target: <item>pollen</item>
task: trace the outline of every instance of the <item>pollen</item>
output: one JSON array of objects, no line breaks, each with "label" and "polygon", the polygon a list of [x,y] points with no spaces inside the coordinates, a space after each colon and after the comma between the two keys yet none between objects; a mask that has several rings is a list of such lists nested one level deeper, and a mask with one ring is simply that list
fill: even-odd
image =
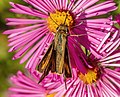
[{"label": "pollen", "polygon": [[91,70],[89,69],[87,73],[88,74],[83,75],[85,74],[80,73],[79,78],[86,84],[91,84],[95,82],[96,82],[96,81],[98,77],[97,74],[98,76],[97,72],[98,73],[97,69]]},{"label": "pollen", "polygon": [[57,30],[55,29],[57,29],[59,25],[64,24],[69,27],[67,28],[70,29],[73,24],[73,18],[69,11],[57,11],[54,13],[50,13],[48,19],[47,17],[47,21],[48,27],[50,31],[55,33]]}]

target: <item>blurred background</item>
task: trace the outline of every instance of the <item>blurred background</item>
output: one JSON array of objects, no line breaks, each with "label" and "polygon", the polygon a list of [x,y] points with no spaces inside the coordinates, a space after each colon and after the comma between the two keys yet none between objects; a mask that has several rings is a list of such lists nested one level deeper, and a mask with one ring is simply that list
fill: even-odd
[{"label": "blurred background", "polygon": [[13,62],[12,57],[15,54],[13,53],[8,53],[9,48],[8,46],[7,35],[4,35],[1,33],[7,29],[8,29],[12,28],[7,26],[5,24],[5,18],[10,17],[18,17],[18,15],[10,12],[9,9],[11,6],[10,7],[9,2],[13,1],[11,2],[22,3],[20,4],[25,3],[21,1],[23,0],[0,0],[0,97],[7,97],[7,90],[10,85],[9,82],[9,77],[14,74],[19,70],[25,71],[24,70],[24,66],[26,65],[22,64],[20,66],[19,61],[20,60],[14,60]]},{"label": "blurred background", "polygon": [[[9,77],[14,74],[17,74],[15,73],[19,70],[22,70],[24,73],[24,68],[25,64],[19,65],[19,58],[18,60],[14,60],[13,62],[12,57],[15,54],[13,53],[8,53],[9,48],[8,46],[7,35],[4,35],[1,33],[7,29],[8,29],[12,28],[7,26],[5,24],[5,18],[10,17],[22,17],[22,15],[15,14],[9,11],[9,8],[11,8],[9,4],[10,1],[22,4],[26,5],[25,4],[23,1],[24,0],[0,0],[0,97],[7,97],[7,90],[10,85],[9,82]],[[120,13],[120,0],[114,0],[119,8],[117,8],[119,9],[107,15],[109,15],[111,14],[115,16],[116,14]],[[107,0],[100,0],[100,2],[105,1]]]}]

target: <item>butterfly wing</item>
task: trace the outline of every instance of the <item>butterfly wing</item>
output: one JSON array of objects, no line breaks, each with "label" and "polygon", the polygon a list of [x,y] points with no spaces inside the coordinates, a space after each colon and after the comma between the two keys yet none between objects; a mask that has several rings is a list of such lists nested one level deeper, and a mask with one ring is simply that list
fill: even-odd
[{"label": "butterfly wing", "polygon": [[51,68],[50,68],[52,73],[56,72],[56,51],[53,49],[51,61]]},{"label": "butterfly wing", "polygon": [[51,57],[55,55],[51,55],[53,54],[53,42],[48,49],[46,53],[38,66],[38,71],[42,73],[43,73],[38,83],[40,83],[45,77],[46,76],[50,73],[49,72],[51,69],[52,64],[52,60],[55,60]]},{"label": "butterfly wing", "polygon": [[50,62],[51,57],[53,49],[53,42],[49,47],[46,53],[42,59],[39,65],[38,66],[38,71],[42,73],[43,73],[43,72],[47,66]]},{"label": "butterfly wing", "polygon": [[47,51],[45,55],[41,61],[39,65],[38,70],[39,71],[42,73],[43,73],[40,79],[39,84],[45,77],[45,75],[46,77],[51,69],[51,72],[55,72],[59,74],[63,74],[65,77],[66,78],[72,77],[71,68],[69,62],[69,58],[68,51],[66,43],[67,43],[67,35],[66,30],[62,29],[60,29],[63,27],[64,29],[64,26],[59,26],[61,27],[56,33],[55,36],[54,40]]},{"label": "butterfly wing", "polygon": [[65,50],[65,54],[64,67],[64,71],[65,69],[64,74],[67,79],[68,78],[72,77],[72,72],[70,63],[68,50],[67,46],[66,46]]}]

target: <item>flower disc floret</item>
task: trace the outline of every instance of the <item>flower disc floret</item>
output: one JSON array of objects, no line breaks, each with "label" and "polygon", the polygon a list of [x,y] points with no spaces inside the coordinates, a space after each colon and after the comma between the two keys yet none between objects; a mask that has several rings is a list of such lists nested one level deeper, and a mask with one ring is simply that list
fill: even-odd
[{"label": "flower disc floret", "polygon": [[97,77],[98,73],[97,69],[90,70],[90,68],[87,73],[88,74],[83,75],[85,74],[80,73],[79,78],[86,84],[92,84],[92,83],[97,81],[98,75]]},{"label": "flower disc floret", "polygon": [[56,30],[60,24],[64,24],[64,22],[66,26],[67,25],[69,29],[70,29],[70,28],[73,24],[73,18],[69,11],[57,11],[54,13],[50,13],[49,17],[47,19],[48,27],[51,32],[56,32]]}]

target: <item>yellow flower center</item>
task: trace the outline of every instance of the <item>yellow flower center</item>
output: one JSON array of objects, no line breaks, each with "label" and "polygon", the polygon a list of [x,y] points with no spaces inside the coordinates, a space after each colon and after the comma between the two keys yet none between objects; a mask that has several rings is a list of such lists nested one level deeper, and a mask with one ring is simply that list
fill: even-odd
[{"label": "yellow flower center", "polygon": [[50,94],[45,97],[53,97],[57,94],[55,93],[51,94]]},{"label": "yellow flower center", "polygon": [[80,73],[79,77],[84,83],[88,84],[92,84],[93,82],[97,82],[96,81],[98,77],[97,78],[98,73],[97,69],[93,69],[95,70],[88,70],[87,74],[83,75],[85,74]]},{"label": "yellow flower center", "polygon": [[[50,94],[45,97],[53,97],[57,94],[55,93],[51,94]],[[61,96],[64,97],[66,96]]]},{"label": "yellow flower center", "polygon": [[54,13],[50,13],[50,15],[47,19],[48,27],[50,31],[55,33],[56,31],[56,30],[60,24],[64,24],[64,22],[66,26],[67,25],[69,29],[70,29],[70,28],[73,24],[73,18],[69,12],[70,11],[65,12],[67,11],[57,11]]}]

